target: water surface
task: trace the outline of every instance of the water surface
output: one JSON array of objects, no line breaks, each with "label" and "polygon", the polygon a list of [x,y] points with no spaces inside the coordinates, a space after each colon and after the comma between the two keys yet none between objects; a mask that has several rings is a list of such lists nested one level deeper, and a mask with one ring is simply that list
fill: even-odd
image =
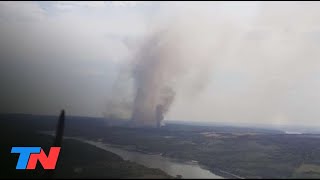
[{"label": "water surface", "polygon": [[[160,155],[147,154],[135,151],[131,151],[120,147],[116,147],[110,144],[106,144],[102,142],[99,142],[76,137],[63,137],[66,139],[72,139],[76,140],[95,146],[99,148],[113,153],[118,155],[124,159],[124,160],[128,160],[150,168],[160,169],[168,174],[172,176],[180,175],[184,178],[213,179],[222,179],[222,177],[214,174],[208,170],[204,169],[195,163],[187,163],[179,162],[170,158],[167,158]],[[48,134],[52,135],[52,133],[44,133]]]}]

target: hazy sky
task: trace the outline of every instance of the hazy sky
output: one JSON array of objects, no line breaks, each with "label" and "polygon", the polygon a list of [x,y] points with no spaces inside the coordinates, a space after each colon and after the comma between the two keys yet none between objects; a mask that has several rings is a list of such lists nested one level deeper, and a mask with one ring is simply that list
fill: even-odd
[{"label": "hazy sky", "polygon": [[[140,41],[155,27],[165,23],[176,17],[187,24],[185,31],[194,33],[184,33],[194,40],[203,38],[215,43],[213,48],[204,52],[210,53],[210,63],[203,63],[194,58],[187,68],[208,72],[201,76],[201,83],[178,87],[176,99],[165,118],[195,121],[285,124],[309,124],[320,127],[320,46],[320,2],[111,2],[0,2],[0,112],[17,112],[41,114],[58,114],[61,108],[65,108],[68,114],[87,116],[103,116],[114,82],[119,79],[119,73],[131,59]],[[200,17],[204,17],[211,22],[210,27],[199,25]],[[198,43],[193,47],[201,47],[202,41],[189,41]],[[191,31],[196,27],[200,27],[203,31]],[[182,84],[188,84],[187,75]],[[190,93],[193,88],[197,89],[197,93]],[[189,56],[188,51],[183,56]]]}]

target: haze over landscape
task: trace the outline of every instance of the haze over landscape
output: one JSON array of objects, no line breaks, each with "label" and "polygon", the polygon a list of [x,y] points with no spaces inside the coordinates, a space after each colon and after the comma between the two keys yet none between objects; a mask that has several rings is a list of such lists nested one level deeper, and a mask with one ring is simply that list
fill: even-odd
[{"label": "haze over landscape", "polygon": [[[1,113],[57,114],[62,107],[71,115],[102,117],[112,114],[123,117],[130,117],[133,110],[135,94],[139,87],[145,87],[145,93],[157,93],[151,97],[157,97],[155,101],[168,107],[165,113],[164,120],[180,120],[196,122],[221,122],[235,124],[303,125],[320,126],[320,112],[317,108],[320,104],[319,62],[320,52],[317,48],[320,42],[320,15],[320,2],[160,2],[99,2],[0,2],[0,79],[1,83],[0,96]],[[146,86],[141,77],[151,77],[153,74],[156,78],[151,81],[157,85]],[[169,101],[157,92],[166,87],[171,92]],[[134,69],[140,67],[140,74],[134,74]]]},{"label": "haze over landscape", "polygon": [[[191,178],[210,179],[230,178],[235,179],[275,179],[320,178],[320,110],[320,78],[320,2],[194,2],[84,1],[73,2],[7,1],[0,4],[0,178],[53,178],[72,179],[76,178],[145,179],[187,179]],[[26,170],[20,169],[21,157],[27,161]],[[45,167],[52,166],[54,170],[47,171]],[[51,147],[55,147],[55,153],[51,155]],[[42,148],[39,155],[34,151]],[[26,158],[29,152],[34,156]]]}]

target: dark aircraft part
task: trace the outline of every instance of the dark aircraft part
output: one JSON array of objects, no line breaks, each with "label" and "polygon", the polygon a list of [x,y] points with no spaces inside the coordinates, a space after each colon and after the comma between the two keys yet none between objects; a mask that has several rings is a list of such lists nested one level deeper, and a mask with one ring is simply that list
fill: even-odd
[{"label": "dark aircraft part", "polygon": [[[53,147],[61,147],[62,145],[63,136],[65,120],[65,112],[63,109],[60,114],[58,122],[56,131],[56,135],[53,143]],[[44,174],[46,179],[50,179],[54,178],[54,170],[47,170]]]},{"label": "dark aircraft part", "polygon": [[62,143],[64,128],[65,116],[65,112],[63,109],[60,114],[60,115],[56,131],[56,135],[53,146],[57,147],[61,147]]}]

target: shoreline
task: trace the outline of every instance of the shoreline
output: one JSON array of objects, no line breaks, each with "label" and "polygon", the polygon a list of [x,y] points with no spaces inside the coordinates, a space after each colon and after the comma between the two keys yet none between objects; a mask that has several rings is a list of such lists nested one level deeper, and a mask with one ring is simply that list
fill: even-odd
[{"label": "shoreline", "polygon": [[[64,137],[64,139],[71,139],[76,140],[81,142],[86,141],[90,141],[101,144],[101,145],[105,145],[116,148],[122,149],[127,151],[136,152],[149,155],[158,155],[177,163],[179,163],[191,165],[195,165],[199,166],[199,167],[225,179],[233,178],[240,179],[246,179],[244,178],[239,176],[222,170],[218,168],[215,169],[217,170],[212,169],[209,167],[198,162],[199,161],[193,162],[191,162],[195,160],[191,160],[179,159],[168,156],[162,154],[164,153],[158,153],[150,152],[142,150],[135,148],[136,147],[132,148],[134,146],[127,145],[111,144],[107,142],[98,140],[93,138],[84,138],[80,136],[73,137],[67,136]],[[45,135],[54,136],[54,132],[40,132],[40,133]],[[93,145],[92,144],[85,142],[83,142],[91,145]]]},{"label": "shoreline", "polygon": [[[129,151],[141,153],[149,155],[159,155],[167,159],[169,159],[172,161],[179,163],[191,165],[198,165],[199,167],[225,179],[233,178],[238,179],[245,179],[245,178],[226,171],[216,168],[216,170],[214,170],[207,166],[197,161],[195,162],[191,162],[194,160],[187,160],[174,158],[169,156],[163,155],[163,153],[158,153],[150,152],[142,150],[135,148],[131,148],[133,147],[129,145],[125,145],[111,144],[107,142],[103,141],[98,141],[94,139],[84,139],[87,140],[92,141],[103,144],[104,145],[109,145],[107,146],[123,149]],[[80,137],[75,137],[78,138]]]}]

